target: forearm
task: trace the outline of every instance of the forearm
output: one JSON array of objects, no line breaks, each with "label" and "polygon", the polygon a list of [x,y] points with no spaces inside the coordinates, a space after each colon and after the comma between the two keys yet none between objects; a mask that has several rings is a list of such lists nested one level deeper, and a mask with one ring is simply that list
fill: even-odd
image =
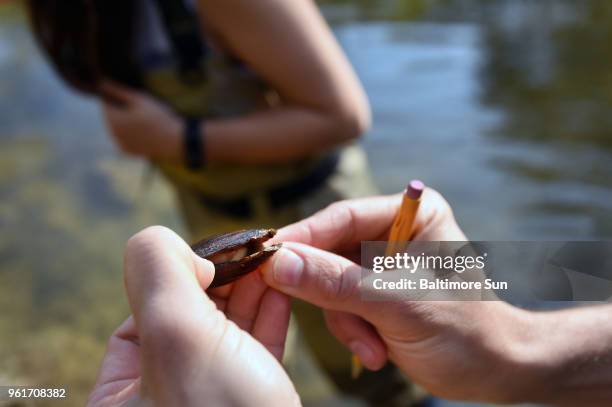
[{"label": "forearm", "polygon": [[240,117],[206,121],[202,129],[205,147],[206,162],[246,163],[250,164],[267,163],[280,163],[307,157],[358,137],[367,128],[367,120],[353,115],[343,115],[339,113],[329,113],[301,107],[281,106]]},{"label": "forearm", "polygon": [[538,402],[557,405],[610,405],[612,401],[612,321],[610,317],[612,306],[600,306],[551,312],[528,313],[530,333],[524,332],[525,341],[515,346],[525,374],[522,378],[531,377],[531,383],[526,383],[525,393],[521,401]]},{"label": "forearm", "polygon": [[286,1],[282,0],[230,0],[224,1],[198,0],[198,7],[203,24],[214,36],[223,49],[238,58],[279,95],[282,105],[272,109],[229,120],[212,121],[206,125],[207,160],[211,162],[260,163],[286,162],[304,157],[359,136],[369,126],[370,112],[367,98],[355,73],[314,2],[307,0]]}]

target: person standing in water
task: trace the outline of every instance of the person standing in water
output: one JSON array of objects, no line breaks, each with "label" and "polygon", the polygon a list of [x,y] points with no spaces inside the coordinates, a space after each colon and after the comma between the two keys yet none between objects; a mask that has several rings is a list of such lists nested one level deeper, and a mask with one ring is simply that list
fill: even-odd
[{"label": "person standing in water", "polygon": [[[73,87],[100,98],[107,125],[117,145],[126,153],[149,160],[174,187],[182,214],[192,240],[220,232],[253,227],[278,227],[297,221],[338,200],[375,194],[364,152],[354,142],[370,127],[370,111],[367,99],[357,77],[313,2],[306,0],[288,2],[280,0],[251,1],[247,0],[78,0],[28,0],[34,34],[61,77]],[[321,313],[302,304],[296,306],[296,314],[314,354],[340,387],[363,390],[349,379],[349,354],[326,333]],[[389,393],[384,385],[373,393]]]}]

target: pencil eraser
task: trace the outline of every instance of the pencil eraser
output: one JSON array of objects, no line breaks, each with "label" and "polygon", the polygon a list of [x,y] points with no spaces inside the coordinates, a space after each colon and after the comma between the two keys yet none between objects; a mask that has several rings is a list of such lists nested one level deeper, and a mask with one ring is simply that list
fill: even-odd
[{"label": "pencil eraser", "polygon": [[406,189],[406,193],[409,198],[414,200],[418,200],[421,196],[425,188],[425,186],[423,182],[419,180],[412,180],[408,185]]}]

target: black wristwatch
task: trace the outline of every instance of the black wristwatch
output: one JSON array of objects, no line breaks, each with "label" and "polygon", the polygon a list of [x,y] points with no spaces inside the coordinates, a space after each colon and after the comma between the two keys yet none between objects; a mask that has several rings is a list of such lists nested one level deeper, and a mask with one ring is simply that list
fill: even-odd
[{"label": "black wristwatch", "polygon": [[192,170],[200,169],[204,167],[204,158],[205,154],[202,129],[203,119],[186,118],[185,120],[184,135],[184,145],[185,163],[187,167]]}]

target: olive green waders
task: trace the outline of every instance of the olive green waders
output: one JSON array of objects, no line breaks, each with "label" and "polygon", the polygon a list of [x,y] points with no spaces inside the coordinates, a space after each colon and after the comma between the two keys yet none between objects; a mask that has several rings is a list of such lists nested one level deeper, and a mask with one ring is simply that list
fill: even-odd
[{"label": "olive green waders", "polygon": [[[289,183],[306,175],[330,154],[330,152],[298,162],[284,165],[255,166],[214,164],[197,171],[190,170],[181,165],[156,162],[157,166],[175,190],[179,205],[192,242],[213,234],[248,228],[281,227],[302,219],[338,200],[374,195],[376,191],[370,179],[366,157],[362,149],[355,144],[341,148],[335,152],[337,159],[334,168],[317,188],[289,205],[274,207],[265,191],[269,188]],[[299,328],[292,322],[285,359],[285,365],[306,405],[340,396],[337,390],[372,405],[409,406],[417,397],[413,387],[390,365],[376,373],[366,371],[356,380],[351,379],[351,353],[328,333],[321,310],[296,300],[293,314]],[[269,106],[277,99],[254,75],[246,71],[224,54],[217,51],[210,54],[206,61],[208,73],[206,82],[199,85],[182,83],[171,69],[159,69],[148,72],[145,77],[145,86],[152,93],[186,116],[208,118],[236,117]],[[251,213],[246,217],[226,214],[222,205],[211,205],[213,201],[223,202],[237,198],[247,201]]]}]

